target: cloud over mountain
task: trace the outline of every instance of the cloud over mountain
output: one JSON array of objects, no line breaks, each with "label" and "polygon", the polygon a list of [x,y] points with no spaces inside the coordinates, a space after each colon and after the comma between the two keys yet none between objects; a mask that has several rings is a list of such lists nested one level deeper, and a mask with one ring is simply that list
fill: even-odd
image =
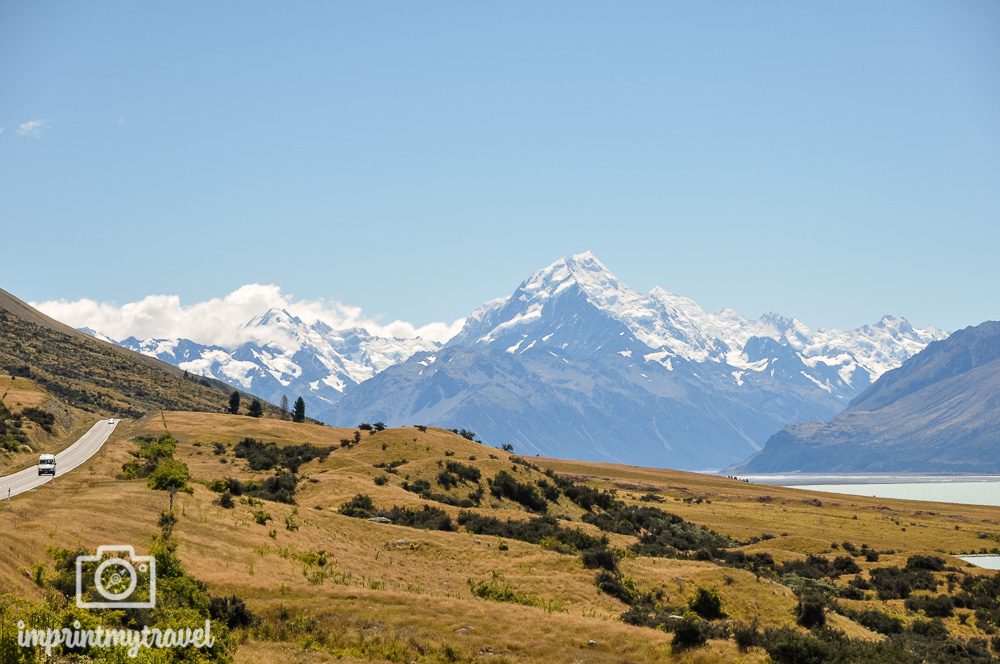
[{"label": "cloud over mountain", "polygon": [[435,322],[420,326],[401,320],[387,322],[365,315],[360,307],[347,305],[330,299],[304,300],[282,292],[279,286],[271,284],[247,284],[222,297],[184,305],[178,295],[150,295],[140,300],[122,305],[88,299],[33,302],[32,306],[57,319],[77,328],[90,328],[115,339],[161,337],[195,339],[202,343],[230,347],[247,342],[275,342],[293,344],[293,339],[260,338],[264,331],[259,328],[245,325],[247,321],[269,309],[287,310],[307,323],[321,321],[334,329],[363,328],[375,336],[401,338],[420,338],[441,342],[447,341],[461,329],[465,319],[448,322]]}]

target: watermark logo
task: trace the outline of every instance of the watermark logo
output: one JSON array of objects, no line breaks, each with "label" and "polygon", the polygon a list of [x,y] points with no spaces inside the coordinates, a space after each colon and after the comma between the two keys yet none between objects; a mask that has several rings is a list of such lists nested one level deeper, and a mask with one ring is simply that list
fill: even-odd
[{"label": "watermark logo", "polygon": [[[76,558],[76,606],[85,609],[153,609],[156,604],[156,561],[154,557],[137,555],[131,545],[103,545],[98,547],[95,555],[81,555]],[[48,656],[59,650],[63,651],[93,648],[122,648],[130,658],[136,658],[143,649],[214,648],[215,640],[211,633],[211,621],[206,619],[201,627],[170,627],[163,629],[147,626],[140,630],[102,627],[84,629],[79,621],[74,621],[70,627],[37,629],[29,628],[24,621],[18,621],[18,646],[43,648]]]},{"label": "watermark logo", "polygon": [[76,557],[76,606],[86,609],[150,609],[156,606],[156,562],[154,557],[136,555],[134,548],[128,545],[104,545],[98,547],[95,555],[84,555]]}]

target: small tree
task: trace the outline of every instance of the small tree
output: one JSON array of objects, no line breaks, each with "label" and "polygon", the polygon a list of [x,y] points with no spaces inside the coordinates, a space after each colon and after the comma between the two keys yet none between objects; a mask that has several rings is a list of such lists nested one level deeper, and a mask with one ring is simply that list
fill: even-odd
[{"label": "small tree", "polygon": [[689,600],[689,608],[703,619],[710,620],[720,619],[724,616],[721,599],[716,589],[699,587],[695,595]]},{"label": "small tree", "polygon": [[255,418],[260,418],[263,413],[261,402],[255,397],[250,404],[248,408],[248,415]]},{"label": "small tree", "polygon": [[289,401],[287,395],[283,394],[280,401],[280,414],[282,420],[289,420]]},{"label": "small tree", "polygon": [[148,486],[155,490],[167,491],[169,495],[169,512],[173,514],[174,498],[177,492],[194,493],[188,483],[190,479],[190,472],[186,464],[173,458],[164,458],[159,463],[156,468],[149,477]]},{"label": "small tree", "polygon": [[231,414],[238,414],[240,405],[240,395],[238,391],[234,390],[230,396],[229,401],[228,412]]},{"label": "small tree", "polygon": [[293,421],[300,423],[305,421],[305,404],[304,400],[301,396],[296,399],[294,404],[293,415]]}]

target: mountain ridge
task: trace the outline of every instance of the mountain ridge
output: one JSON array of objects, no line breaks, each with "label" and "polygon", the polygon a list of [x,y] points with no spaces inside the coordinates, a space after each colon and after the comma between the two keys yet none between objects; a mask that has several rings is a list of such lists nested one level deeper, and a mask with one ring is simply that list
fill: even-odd
[{"label": "mountain ridge", "polygon": [[922,351],[882,377],[830,421],[790,424],[770,438],[761,452],[731,469],[735,472],[1000,472],[997,452],[1000,446],[996,433],[1000,428],[1000,341],[1000,322],[989,321],[957,331],[945,340],[933,342]]}]

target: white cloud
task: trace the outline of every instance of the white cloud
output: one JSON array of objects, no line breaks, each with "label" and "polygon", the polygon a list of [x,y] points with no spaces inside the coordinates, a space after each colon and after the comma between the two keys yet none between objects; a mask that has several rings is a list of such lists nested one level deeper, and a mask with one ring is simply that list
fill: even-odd
[{"label": "white cloud", "polygon": [[361,308],[347,305],[331,300],[297,300],[283,293],[277,285],[248,284],[225,296],[185,305],[177,295],[154,295],[123,305],[86,299],[72,301],[54,300],[31,304],[45,313],[75,328],[87,327],[118,340],[133,336],[140,338],[187,338],[201,343],[232,347],[247,341],[289,341],[261,338],[261,330],[243,327],[248,321],[270,309],[284,309],[308,323],[320,320],[335,329],[364,328],[374,335],[407,338],[419,337],[443,342],[455,335],[461,328],[464,318],[451,322],[436,322],[421,326],[399,320],[387,323],[365,316]]},{"label": "white cloud", "polygon": [[20,124],[17,129],[17,134],[23,136],[40,136],[44,130],[48,129],[50,125],[48,121],[40,119],[32,119]]}]

